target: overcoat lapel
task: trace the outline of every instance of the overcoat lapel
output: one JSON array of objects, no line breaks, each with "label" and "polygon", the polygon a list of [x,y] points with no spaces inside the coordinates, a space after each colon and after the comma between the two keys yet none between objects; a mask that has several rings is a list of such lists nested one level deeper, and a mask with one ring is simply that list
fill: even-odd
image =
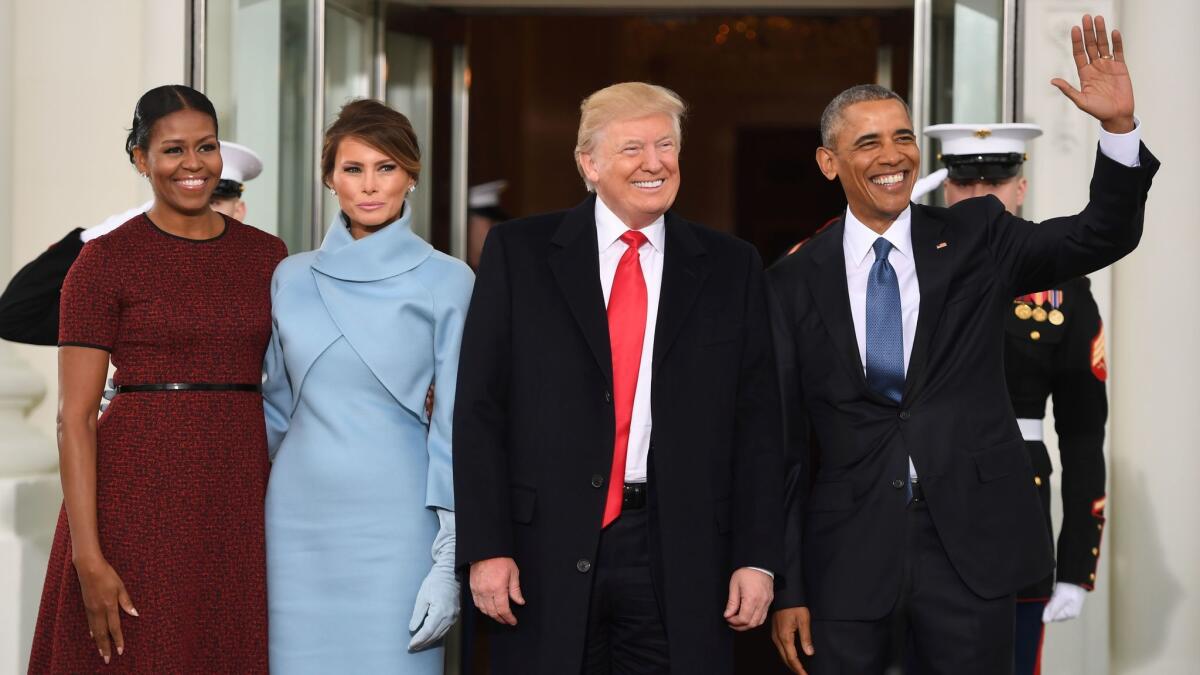
[{"label": "overcoat lapel", "polygon": [[552,240],[554,248],[549,257],[549,265],[570,310],[607,382],[612,385],[612,364],[606,311],[599,273],[599,257],[595,221],[595,196],[593,195],[565,215]]},{"label": "overcoat lapel", "polygon": [[710,271],[710,266],[706,256],[706,251],[694,234],[689,223],[669,212],[665,216],[665,238],[662,281],[661,286],[653,349],[652,372],[656,373],[673,343],[677,338],[687,318]]},{"label": "overcoat lapel", "polygon": [[953,258],[957,250],[944,236],[944,223],[928,216],[920,205],[913,205],[911,217],[911,235],[914,257],[921,297],[917,324],[902,402],[907,404],[918,394],[927,374],[931,340],[942,314],[953,266]]}]

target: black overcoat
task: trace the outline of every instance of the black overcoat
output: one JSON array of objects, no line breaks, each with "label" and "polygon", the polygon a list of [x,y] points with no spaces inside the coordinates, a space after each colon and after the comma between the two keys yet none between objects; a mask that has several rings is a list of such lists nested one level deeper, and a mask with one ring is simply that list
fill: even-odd
[{"label": "black overcoat", "polygon": [[[503,627],[488,619],[494,673],[561,675],[580,672],[592,574],[612,457],[614,426],[610,346],[599,272],[593,196],[572,210],[508,222],[491,230],[484,248],[463,339],[455,410],[454,457],[459,565],[504,555],[515,558],[527,606],[516,608],[517,627]],[[652,435],[648,464],[652,570],[668,636],[673,673],[733,673],[732,632],[722,617],[732,571],[748,565],[778,571],[782,565],[782,433],[761,259],[749,244],[668,213],[652,372]]]}]

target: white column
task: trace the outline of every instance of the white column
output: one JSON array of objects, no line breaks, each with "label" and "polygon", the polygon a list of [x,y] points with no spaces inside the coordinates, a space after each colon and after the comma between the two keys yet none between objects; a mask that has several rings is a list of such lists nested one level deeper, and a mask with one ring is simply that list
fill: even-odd
[{"label": "white column", "polygon": [[[1078,25],[1084,13],[1101,14],[1112,19],[1113,0],[1027,0],[1023,14],[1024,45],[1022,90],[1024,117],[1015,121],[1040,124],[1045,134],[1031,143],[1025,173],[1030,185],[1023,215],[1036,221],[1077,212],[1088,202],[1088,190],[1097,148],[1099,126],[1048,83],[1054,76],[1077,82],[1070,46],[1070,26]],[[1076,620],[1047,626],[1043,656],[1043,672],[1059,675],[1106,675],[1109,671],[1109,597],[1114,584],[1109,556],[1109,537],[1103,539],[1096,589],[1088,595],[1083,614]],[[1055,468],[1051,479],[1053,524],[1056,536],[1061,526],[1061,468],[1051,406],[1046,407],[1046,442]],[[1090,275],[1093,292],[1106,325],[1111,315],[1111,271],[1103,270]],[[1116,383],[1110,383],[1110,395]]]},{"label": "white column", "polygon": [[1200,62],[1200,45],[1193,34],[1200,21],[1200,4],[1194,0],[1123,0],[1122,5],[1123,31],[1146,143],[1164,164],[1147,202],[1145,233],[1138,249],[1115,270],[1112,370],[1113,383],[1113,466],[1110,532],[1114,546],[1110,571],[1114,578],[1112,648],[1113,673],[1168,675],[1195,673],[1200,667],[1200,606],[1196,576],[1200,573],[1200,488],[1200,396],[1196,393],[1200,375],[1200,301],[1200,226],[1196,185],[1200,183],[1200,92],[1194,65]]},{"label": "white column", "polygon": [[[26,414],[44,395],[45,387],[39,374],[18,357],[7,343],[0,342],[0,448],[0,672],[22,672],[26,669],[52,531],[60,499],[56,469],[57,457],[53,443],[26,422]],[[12,176],[16,160],[13,155],[13,26],[14,8],[11,0],[0,0],[0,279],[8,280],[12,264]]]}]

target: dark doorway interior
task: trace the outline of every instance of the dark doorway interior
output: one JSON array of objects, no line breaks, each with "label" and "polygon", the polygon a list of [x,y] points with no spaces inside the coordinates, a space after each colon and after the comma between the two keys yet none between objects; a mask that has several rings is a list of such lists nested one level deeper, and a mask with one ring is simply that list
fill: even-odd
[{"label": "dark doorway interior", "polygon": [[524,14],[477,14],[464,17],[471,78],[469,123],[468,180],[472,185],[503,178],[511,183],[501,202],[507,212],[522,215],[568,208],[586,195],[572,159],[580,101],[590,92],[617,81],[644,80],[673,88],[689,103],[681,161],[683,185],[675,208],[681,215],[742,237],[757,245],[766,262],[773,260],[845,207],[840,188],[821,177],[814,162],[819,116],[825,104],[842,89],[857,83],[883,81],[904,94],[909,88],[912,46],[912,14],[910,10],[795,15],[712,13],[698,15]]}]

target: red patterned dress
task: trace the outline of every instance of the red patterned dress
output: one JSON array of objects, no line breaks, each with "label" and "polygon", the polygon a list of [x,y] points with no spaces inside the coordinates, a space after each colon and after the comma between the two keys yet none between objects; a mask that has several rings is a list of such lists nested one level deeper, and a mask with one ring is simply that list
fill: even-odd
[{"label": "red patterned dress", "polygon": [[[97,514],[101,551],[122,580],[140,617],[120,615],[126,651],[106,666],[91,638],[72,555],[67,516],[61,512],[52,548],[30,662],[29,673],[267,673],[267,612],[265,582],[264,499],[269,468],[261,395],[252,391],[160,391],[118,394],[97,423]],[[260,383],[263,358],[271,330],[269,285],[274,267],[287,253],[282,240],[228,218],[223,233],[209,240],[188,240],[164,232],[141,214],[114,231],[86,245],[66,278],[61,296],[60,345],[88,346],[110,351],[117,385],[168,383]]]}]

